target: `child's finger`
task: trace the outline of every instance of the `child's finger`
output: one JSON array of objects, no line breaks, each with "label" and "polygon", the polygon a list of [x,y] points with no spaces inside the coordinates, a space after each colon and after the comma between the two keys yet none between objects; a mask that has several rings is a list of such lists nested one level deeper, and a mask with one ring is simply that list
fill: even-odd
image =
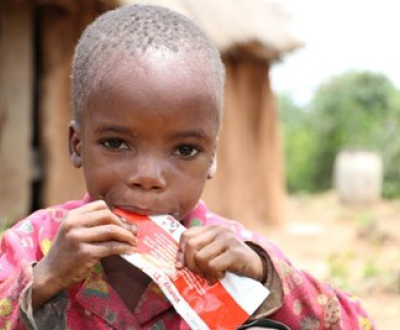
[{"label": "child's finger", "polygon": [[200,235],[206,230],[205,227],[193,227],[183,232],[180,238],[179,247],[180,252],[185,250],[185,246],[188,241]]},{"label": "child's finger", "polygon": [[194,259],[194,255],[200,250],[206,246],[214,242],[219,233],[220,229],[216,226],[211,226],[209,227],[195,227],[188,230],[183,233],[181,237],[179,247],[179,251],[183,252],[184,256],[183,262],[184,262],[186,266],[195,268],[195,265],[193,263]]},{"label": "child's finger", "polygon": [[224,252],[219,254],[213,258],[209,260],[208,259],[207,265],[205,271],[206,271],[214,277],[219,278],[223,277],[226,271],[232,271],[232,266],[236,263],[236,259],[233,254],[230,253],[226,251]]},{"label": "child's finger", "polygon": [[243,245],[240,244],[236,246],[233,246],[222,253],[216,256],[209,261],[207,265],[210,273],[215,274],[225,273],[227,271],[232,272],[238,275],[250,277],[256,279],[258,279],[263,276],[263,267],[262,262],[259,256],[252,250],[243,243]]},{"label": "child's finger", "polygon": [[109,209],[101,209],[97,210],[93,210],[90,212],[77,214],[72,212],[68,214],[64,221],[64,225],[67,225],[83,227],[89,227],[87,228],[108,224],[113,224],[121,226],[124,226],[124,222],[116,215],[112,213]]},{"label": "child's finger", "polygon": [[118,241],[127,243],[133,246],[136,246],[137,242],[136,236],[125,228],[114,224],[108,224],[104,225],[101,225],[89,228],[79,228],[79,233],[81,241],[89,243],[97,242]]},{"label": "child's finger", "polygon": [[184,252],[180,250],[178,250],[176,259],[175,263],[175,267],[179,269],[184,267],[185,265],[184,256]]},{"label": "child's finger", "polygon": [[225,245],[221,244],[217,241],[216,241],[204,247],[198,251],[194,255],[194,262],[197,267],[201,272],[201,273],[210,275],[210,276],[219,278],[226,269],[223,265],[217,269],[214,265],[214,260],[219,256],[225,253],[226,249]]},{"label": "child's finger", "polygon": [[105,242],[101,242],[92,244],[87,244],[85,247],[85,254],[94,256],[98,259],[101,259],[110,256],[114,255],[129,254],[136,252],[136,248],[134,246],[127,244],[123,242],[115,241],[109,241]]},{"label": "child's finger", "polygon": [[185,255],[186,243],[189,239],[198,235],[203,231],[204,231],[203,227],[194,227],[187,230],[181,235],[176,259],[175,264],[176,268],[181,268],[185,266]]},{"label": "child's finger", "polygon": [[133,234],[136,235],[137,235],[137,225],[134,224],[127,221],[122,217],[118,216],[120,219],[122,223],[123,227]]}]

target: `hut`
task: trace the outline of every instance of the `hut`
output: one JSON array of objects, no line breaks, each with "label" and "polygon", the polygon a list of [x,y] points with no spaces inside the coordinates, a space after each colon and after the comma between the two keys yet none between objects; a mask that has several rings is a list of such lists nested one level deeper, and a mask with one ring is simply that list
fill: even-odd
[{"label": "hut", "polygon": [[283,219],[284,185],[283,165],[277,112],[269,75],[270,67],[286,54],[302,45],[289,31],[290,18],[283,8],[274,3],[263,0],[202,0],[155,0],[151,1],[117,0],[36,0],[1,0],[0,8],[0,217],[22,217],[34,208],[46,206],[73,198],[79,198],[85,193],[81,173],[69,165],[67,150],[67,125],[71,117],[69,94],[69,81],[70,65],[74,47],[83,29],[102,12],[129,3],[149,3],[167,6],[192,18],[202,25],[221,52],[227,71],[225,111],[218,152],[218,171],[216,177],[208,183],[203,197],[212,209],[228,217],[240,219],[248,225],[256,225],[258,221],[273,223]]}]

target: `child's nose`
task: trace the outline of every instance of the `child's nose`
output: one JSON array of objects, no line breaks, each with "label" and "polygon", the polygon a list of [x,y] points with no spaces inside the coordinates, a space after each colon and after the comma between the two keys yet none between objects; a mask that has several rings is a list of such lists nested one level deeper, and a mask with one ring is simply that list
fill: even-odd
[{"label": "child's nose", "polygon": [[134,171],[132,171],[129,177],[129,185],[136,188],[140,188],[144,190],[164,190],[166,187],[166,181],[163,168],[162,161],[154,159],[153,158],[149,159],[141,158],[138,163]]}]

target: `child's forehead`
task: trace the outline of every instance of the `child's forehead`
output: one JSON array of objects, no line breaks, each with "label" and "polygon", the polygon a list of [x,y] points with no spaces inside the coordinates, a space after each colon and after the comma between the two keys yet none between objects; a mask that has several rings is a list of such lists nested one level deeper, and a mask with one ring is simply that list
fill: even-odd
[{"label": "child's forehead", "polygon": [[140,56],[133,56],[124,54],[124,52],[116,53],[108,59],[108,64],[105,65],[105,72],[101,75],[99,87],[114,85],[120,86],[123,90],[128,83],[130,89],[140,89],[148,91],[170,90],[171,92],[175,92],[181,88],[188,92],[189,89],[193,94],[199,93],[208,94],[214,98],[216,97],[217,89],[216,90],[217,78],[212,64],[183,52],[176,53],[166,49],[157,49],[152,51],[148,51]]},{"label": "child's forehead", "polygon": [[[127,70],[139,72],[146,71],[148,75],[168,72],[172,70],[178,69],[180,70],[173,73],[190,76],[195,73],[198,79],[201,78],[214,79],[216,78],[214,66],[212,62],[194,54],[190,54],[187,52],[174,52],[168,49],[159,49],[149,50],[145,53],[137,56],[128,55],[122,50],[116,52],[111,58],[120,59],[114,62],[114,72],[124,72]],[[199,74],[205,77],[198,77]]]},{"label": "child's forehead", "polygon": [[164,109],[163,112],[168,113],[167,106],[171,109],[186,109],[195,108],[200,109],[199,104],[214,118],[218,118],[219,107],[217,94],[215,74],[210,64],[208,69],[206,64],[200,65],[198,60],[179,53],[158,50],[139,57],[120,57],[120,61],[115,61],[106,74],[102,75],[101,82],[97,84],[98,88],[93,91],[90,102],[94,111],[100,104],[105,105],[112,109],[123,103],[125,108],[146,109],[146,113],[151,109]]},{"label": "child's forehead", "polygon": [[112,127],[118,131],[132,132],[142,138],[155,139],[159,142],[161,137],[167,141],[172,141],[179,137],[190,136],[197,136],[200,140],[215,141],[219,128],[219,109],[217,100],[215,96],[215,85],[203,81],[201,83],[190,74],[188,78],[185,70],[179,70],[175,67],[170,67],[163,63],[149,65],[146,60],[145,66],[132,66],[132,64],[121,65],[101,84],[101,88],[93,94],[90,103],[83,118],[90,132],[102,132]]}]

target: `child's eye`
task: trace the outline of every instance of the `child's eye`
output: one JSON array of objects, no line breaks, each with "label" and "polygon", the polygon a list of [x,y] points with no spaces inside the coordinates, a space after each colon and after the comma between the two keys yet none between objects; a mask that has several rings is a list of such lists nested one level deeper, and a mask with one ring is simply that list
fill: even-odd
[{"label": "child's eye", "polygon": [[187,145],[183,145],[181,146],[180,146],[176,149],[175,154],[181,158],[191,158],[196,156],[200,151],[199,149],[193,146]]},{"label": "child's eye", "polygon": [[115,139],[108,139],[103,141],[102,143],[106,148],[113,149],[126,149],[128,148],[126,144],[123,140],[114,138]]}]

